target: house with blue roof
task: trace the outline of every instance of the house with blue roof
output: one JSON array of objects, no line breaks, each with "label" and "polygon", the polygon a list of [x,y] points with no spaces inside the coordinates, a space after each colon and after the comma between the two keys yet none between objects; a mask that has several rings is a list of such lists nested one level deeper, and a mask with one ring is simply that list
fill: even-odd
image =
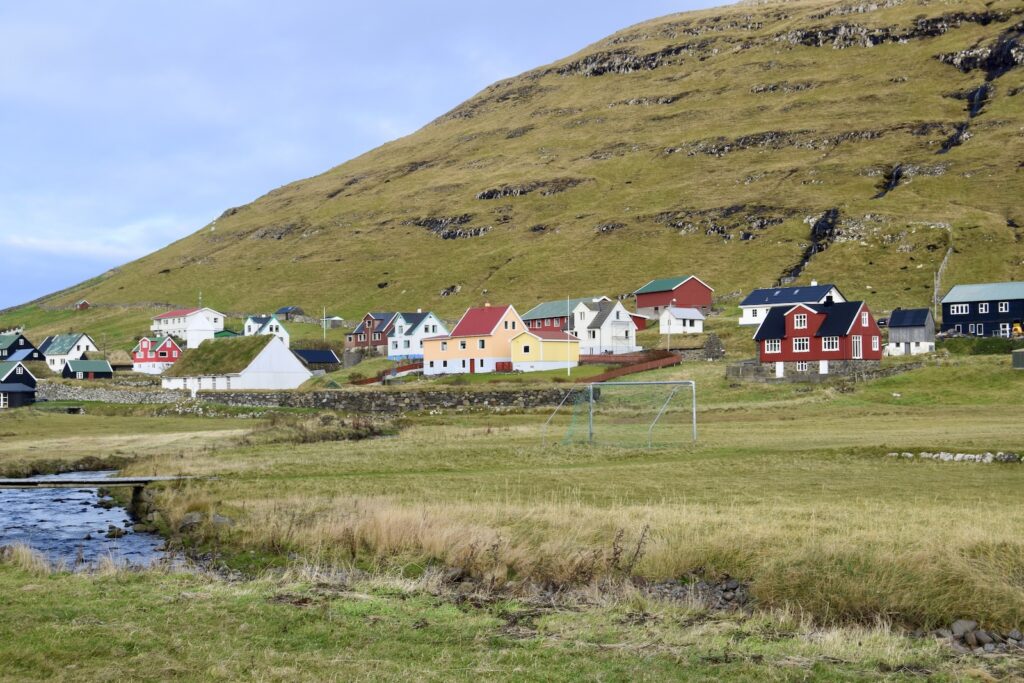
[{"label": "house with blue roof", "polygon": [[934,320],[931,310],[926,307],[916,309],[896,309],[891,313],[888,323],[888,338],[885,348],[885,356],[891,356],[917,355],[934,352],[936,333]]},{"label": "house with blue roof", "polygon": [[278,337],[284,342],[286,346],[290,346],[290,334],[278,318],[276,314],[271,315],[257,316],[249,316],[243,324],[243,336],[272,335]]},{"label": "house with blue roof", "polygon": [[1007,337],[1024,334],[1024,282],[1005,282],[999,283],[955,285],[942,300],[942,332],[981,336],[998,336]]},{"label": "house with blue roof", "polygon": [[381,353],[386,353],[388,348],[388,336],[392,329],[397,312],[368,312],[361,320],[355,329],[350,333],[346,335],[346,348],[351,349],[375,350]]},{"label": "house with blue roof", "polygon": [[845,298],[835,285],[829,284],[820,285],[813,280],[810,285],[770,288],[753,290],[740,304],[741,313],[739,325],[760,325],[773,307],[790,307],[800,304],[808,305],[846,302]]},{"label": "house with blue roof", "polygon": [[393,360],[423,360],[423,341],[428,338],[448,335],[449,331],[442,321],[432,312],[424,312],[420,309],[413,313],[398,312],[395,316],[388,337],[388,359]]}]

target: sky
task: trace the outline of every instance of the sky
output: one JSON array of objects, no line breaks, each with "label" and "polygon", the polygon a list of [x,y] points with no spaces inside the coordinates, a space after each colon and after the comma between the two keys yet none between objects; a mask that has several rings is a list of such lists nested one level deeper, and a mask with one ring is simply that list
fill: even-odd
[{"label": "sky", "polygon": [[507,5],[466,1],[434,2],[403,0],[376,3],[299,0],[285,2],[262,0],[51,0],[0,4],[0,310],[77,283],[160,248],[199,229],[229,207],[244,204],[288,182],[315,175],[397,137],[408,135],[492,83],[566,56],[629,25],[671,13],[722,4],[713,0],[618,0],[523,0]]}]

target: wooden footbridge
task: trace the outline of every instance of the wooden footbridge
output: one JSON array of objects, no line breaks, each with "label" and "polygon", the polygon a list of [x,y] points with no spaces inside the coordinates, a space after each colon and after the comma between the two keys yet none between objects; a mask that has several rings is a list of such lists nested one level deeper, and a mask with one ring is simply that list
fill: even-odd
[{"label": "wooden footbridge", "polygon": [[58,479],[42,478],[14,478],[0,479],[0,489],[12,489],[97,488],[128,487],[132,488],[132,505],[137,504],[145,487],[153,483],[176,482],[190,480],[194,477],[180,476],[122,477],[83,477],[63,477]]}]

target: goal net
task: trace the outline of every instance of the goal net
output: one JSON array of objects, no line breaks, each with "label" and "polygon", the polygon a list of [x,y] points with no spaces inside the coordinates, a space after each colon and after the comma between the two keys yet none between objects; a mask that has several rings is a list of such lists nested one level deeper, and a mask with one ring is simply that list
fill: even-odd
[{"label": "goal net", "polygon": [[697,437],[696,412],[696,387],[693,381],[670,382],[610,382],[574,387],[548,419],[544,431],[546,443],[555,444],[592,444],[636,448],[670,447],[692,443]]}]

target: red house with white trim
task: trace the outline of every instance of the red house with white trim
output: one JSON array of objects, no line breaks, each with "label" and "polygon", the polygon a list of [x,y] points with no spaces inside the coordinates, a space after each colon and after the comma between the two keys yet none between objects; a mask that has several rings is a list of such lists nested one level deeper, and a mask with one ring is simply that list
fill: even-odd
[{"label": "red house with white trim", "polygon": [[133,371],[142,373],[159,375],[172,366],[180,356],[183,351],[172,337],[145,337],[139,340],[132,352]]},{"label": "red house with white trim", "polygon": [[659,318],[662,311],[667,307],[696,308],[706,315],[711,311],[714,289],[693,275],[682,276],[652,280],[634,292],[637,313],[650,318]]},{"label": "red house with white trim", "polygon": [[773,365],[775,377],[784,377],[787,371],[825,375],[834,372],[848,371],[863,364],[878,363],[883,355],[881,331],[866,304],[861,301],[818,304],[798,304],[788,308],[780,307],[772,308],[762,322],[754,336],[758,344],[760,363]]}]

